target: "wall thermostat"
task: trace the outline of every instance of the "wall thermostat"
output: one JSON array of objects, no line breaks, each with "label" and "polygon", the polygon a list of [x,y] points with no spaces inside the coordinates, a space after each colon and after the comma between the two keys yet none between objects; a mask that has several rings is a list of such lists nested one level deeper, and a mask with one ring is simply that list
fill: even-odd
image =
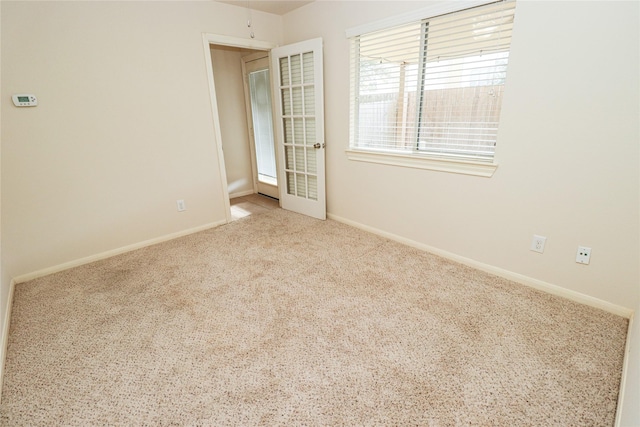
[{"label": "wall thermostat", "polygon": [[28,107],[37,106],[37,99],[35,95],[31,94],[17,94],[12,96],[13,103],[17,107]]}]

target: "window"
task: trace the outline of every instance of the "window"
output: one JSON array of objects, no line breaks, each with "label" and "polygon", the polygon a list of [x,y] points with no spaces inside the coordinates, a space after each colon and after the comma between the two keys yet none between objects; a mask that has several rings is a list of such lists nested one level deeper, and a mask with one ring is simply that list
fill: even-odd
[{"label": "window", "polygon": [[506,77],[515,7],[513,0],[494,3],[355,35],[351,39],[351,101],[350,152],[357,158],[357,152],[375,153],[398,157],[412,156],[412,163],[423,157],[465,163],[492,163],[495,150],[503,90]]}]

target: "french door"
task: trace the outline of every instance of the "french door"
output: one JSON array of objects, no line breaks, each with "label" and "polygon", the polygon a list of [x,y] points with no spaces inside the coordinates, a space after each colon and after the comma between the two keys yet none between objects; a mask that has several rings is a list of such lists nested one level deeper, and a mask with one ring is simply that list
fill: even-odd
[{"label": "french door", "polygon": [[271,49],[272,70],[274,70],[273,93],[276,98],[276,131],[278,162],[278,169],[280,180],[280,199],[282,208],[320,219],[326,219],[324,119],[322,39],[320,38]]}]

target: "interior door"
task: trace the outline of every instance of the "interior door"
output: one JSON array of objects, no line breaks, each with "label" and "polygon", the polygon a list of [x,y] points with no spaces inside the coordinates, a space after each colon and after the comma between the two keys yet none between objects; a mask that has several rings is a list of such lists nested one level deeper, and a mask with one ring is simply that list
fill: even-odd
[{"label": "interior door", "polygon": [[274,70],[274,94],[276,98],[276,132],[280,189],[280,199],[282,208],[320,219],[326,219],[324,122],[322,40],[318,38],[294,44],[271,49],[272,70]]}]

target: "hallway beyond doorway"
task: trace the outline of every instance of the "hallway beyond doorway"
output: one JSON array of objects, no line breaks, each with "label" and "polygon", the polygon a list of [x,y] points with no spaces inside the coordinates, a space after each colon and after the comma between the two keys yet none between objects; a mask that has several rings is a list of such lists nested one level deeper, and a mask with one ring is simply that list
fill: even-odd
[{"label": "hallway beyond doorway", "polygon": [[252,194],[250,195],[234,198],[230,200],[232,222],[249,216],[266,212],[271,210],[280,208],[278,200],[259,194]]}]

